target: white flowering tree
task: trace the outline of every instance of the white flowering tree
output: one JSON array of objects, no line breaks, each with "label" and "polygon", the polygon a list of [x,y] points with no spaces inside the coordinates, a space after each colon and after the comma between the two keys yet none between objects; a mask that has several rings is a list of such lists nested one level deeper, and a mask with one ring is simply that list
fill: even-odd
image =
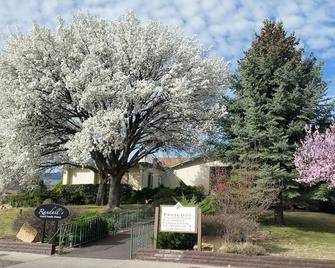
[{"label": "white flowering tree", "polygon": [[143,24],[131,13],[116,21],[108,21],[88,15],[78,15],[70,25],[65,25],[60,19],[56,32],[37,25],[27,34],[17,33],[9,36],[0,58],[1,121],[0,148],[1,164],[7,175],[14,174],[29,174],[34,170],[67,164],[86,167],[100,173],[104,181],[109,180],[109,207],[119,206],[121,179],[126,171],[144,157],[161,149],[187,150],[199,146],[216,133],[217,121],[224,113],[222,101],[227,79],[227,66],[221,59],[205,57],[205,52],[198,47],[194,41],[169,28],[154,22]]}]

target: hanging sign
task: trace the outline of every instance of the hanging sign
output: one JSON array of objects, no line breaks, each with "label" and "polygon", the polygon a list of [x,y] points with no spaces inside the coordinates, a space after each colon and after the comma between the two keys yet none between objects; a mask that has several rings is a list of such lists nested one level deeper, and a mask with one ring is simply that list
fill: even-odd
[{"label": "hanging sign", "polygon": [[68,209],[60,205],[56,204],[43,204],[45,205],[41,205],[35,209],[35,216],[43,220],[61,220],[66,218],[69,216],[69,212]]}]

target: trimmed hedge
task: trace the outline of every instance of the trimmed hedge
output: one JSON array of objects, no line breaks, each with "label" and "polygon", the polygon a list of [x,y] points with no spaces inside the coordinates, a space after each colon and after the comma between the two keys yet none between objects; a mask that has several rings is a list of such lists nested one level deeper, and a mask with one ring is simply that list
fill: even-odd
[{"label": "trimmed hedge", "polygon": [[[99,185],[86,184],[82,185],[63,185],[60,181],[53,190],[46,190],[42,189],[38,191],[30,192],[24,192],[14,195],[5,197],[1,202],[3,204],[10,204],[15,207],[35,207],[47,201],[49,203],[57,203],[65,205],[71,204],[74,205],[80,205],[95,204],[96,196]],[[204,196],[200,193],[196,187],[181,185],[175,189],[168,188],[162,186],[154,189],[148,188],[144,188],[141,190],[133,190],[131,186],[123,183],[121,190],[121,204],[140,204],[151,203],[156,206],[160,204],[175,204],[178,197],[183,196],[189,197],[190,199],[195,195],[199,202]],[[105,198],[107,199],[108,195],[108,186],[106,190]],[[106,199],[104,203],[108,203]]]}]

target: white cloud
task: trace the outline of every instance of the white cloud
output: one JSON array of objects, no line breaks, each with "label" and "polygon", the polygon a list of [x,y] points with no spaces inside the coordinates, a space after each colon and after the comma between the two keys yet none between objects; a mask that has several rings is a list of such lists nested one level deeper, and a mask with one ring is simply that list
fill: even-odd
[{"label": "white cloud", "polygon": [[317,57],[325,60],[334,59],[335,55],[335,1],[331,0],[217,0],[92,0],[73,1],[64,0],[0,0],[0,36],[17,26],[25,30],[30,28],[34,20],[49,27],[54,25],[56,16],[61,15],[67,21],[80,10],[85,11],[110,19],[115,19],[128,10],[134,10],[140,18],[160,20],[164,23],[180,27],[186,34],[198,36],[200,42],[206,46],[213,46],[214,52],[220,56],[235,61],[243,56],[243,50],[247,49],[253,37],[254,32],[258,31],[264,19],[271,18],[282,20],[286,28],[290,32],[294,31],[304,45],[307,52],[314,52]]}]

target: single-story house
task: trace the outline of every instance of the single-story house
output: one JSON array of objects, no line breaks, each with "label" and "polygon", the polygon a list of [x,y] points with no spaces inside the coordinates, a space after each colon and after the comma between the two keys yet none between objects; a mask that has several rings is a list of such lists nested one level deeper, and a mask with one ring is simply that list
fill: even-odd
[{"label": "single-story house", "polygon": [[[229,164],[203,157],[188,158],[182,157],[169,157],[167,158],[157,158],[152,161],[148,161],[144,160],[140,162],[126,173],[122,179],[122,183],[130,184],[134,189],[139,190],[147,187],[150,188],[155,188],[161,185],[171,188],[175,188],[179,186],[181,182],[185,183],[186,185],[203,187],[204,191],[208,192],[214,187],[216,187],[218,178],[224,176],[228,175],[230,168]],[[65,167],[63,175],[63,184],[95,184],[99,183],[100,178],[98,174],[88,169],[73,167]]]}]

